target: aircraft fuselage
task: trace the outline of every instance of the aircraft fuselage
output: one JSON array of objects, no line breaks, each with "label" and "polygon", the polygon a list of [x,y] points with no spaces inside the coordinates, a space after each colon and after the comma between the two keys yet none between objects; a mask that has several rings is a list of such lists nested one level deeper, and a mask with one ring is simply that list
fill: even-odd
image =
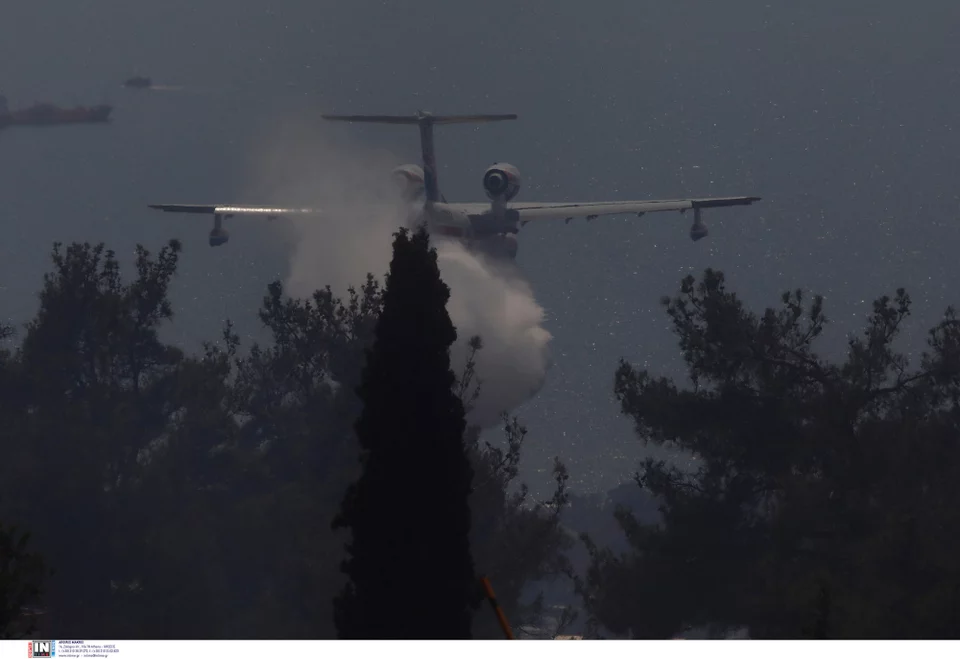
[{"label": "aircraft fuselage", "polygon": [[518,220],[517,213],[504,207],[494,209],[481,215],[469,216],[465,213],[442,202],[433,203],[427,202],[421,207],[413,209],[408,218],[408,226],[412,228],[425,221],[429,232],[434,239],[457,239],[468,249],[492,258],[512,260],[516,258],[518,247],[516,235],[518,228]]}]

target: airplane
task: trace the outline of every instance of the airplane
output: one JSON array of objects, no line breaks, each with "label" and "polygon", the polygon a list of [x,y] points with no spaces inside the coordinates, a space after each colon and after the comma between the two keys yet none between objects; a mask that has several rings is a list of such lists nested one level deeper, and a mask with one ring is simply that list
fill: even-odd
[{"label": "airplane", "polygon": [[[639,217],[652,212],[693,210],[694,218],[690,233],[691,240],[697,241],[709,235],[700,215],[707,208],[748,205],[762,198],[754,196],[660,200],[576,202],[513,202],[521,187],[520,171],[510,163],[500,162],[492,165],[483,173],[482,184],[489,203],[448,203],[439,190],[433,135],[434,125],[495,122],[517,119],[517,114],[455,115],[436,115],[418,110],[414,115],[320,115],[328,121],[410,125],[419,126],[422,165],[408,164],[399,166],[391,172],[391,178],[399,186],[401,198],[413,209],[409,218],[411,226],[426,221],[430,236],[461,240],[469,248],[497,258],[515,260],[518,249],[516,233],[530,221],[562,219],[569,223],[573,218],[585,217],[589,221],[601,215],[635,214]],[[211,248],[228,242],[229,234],[223,227],[223,220],[239,215],[265,217],[269,220],[291,215],[323,215],[322,209],[203,204],[148,204],[150,208],[166,212],[213,215],[213,227],[208,237]]]}]

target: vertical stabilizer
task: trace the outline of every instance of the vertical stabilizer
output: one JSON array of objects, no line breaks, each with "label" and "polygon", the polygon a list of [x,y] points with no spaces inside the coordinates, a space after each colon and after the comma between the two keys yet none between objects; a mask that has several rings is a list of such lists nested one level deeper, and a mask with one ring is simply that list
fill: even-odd
[{"label": "vertical stabilizer", "polygon": [[428,203],[438,202],[441,198],[438,181],[433,135],[433,126],[439,124],[483,123],[517,119],[517,114],[477,115],[433,115],[427,112],[418,111],[415,115],[396,116],[392,115],[321,115],[323,119],[334,121],[361,122],[368,123],[418,125],[420,130],[422,164],[424,175],[425,196]]}]

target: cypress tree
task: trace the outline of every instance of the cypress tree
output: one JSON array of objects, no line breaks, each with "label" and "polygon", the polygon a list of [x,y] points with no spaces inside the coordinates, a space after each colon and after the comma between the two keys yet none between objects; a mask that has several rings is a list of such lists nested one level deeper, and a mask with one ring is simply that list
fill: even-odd
[{"label": "cypress tree", "polygon": [[464,407],[453,389],[456,378],[450,367],[449,348],[458,336],[446,309],[450,289],[441,280],[435,250],[431,248],[425,226],[411,234],[404,228],[394,235],[393,253],[374,339],[357,392],[364,406],[354,428],[360,444],[362,473],[348,489],[333,528],[350,528],[352,535],[342,569],[350,580],[334,603],[336,628],[341,639],[469,639],[476,584],[468,537],[471,523],[468,502],[473,474],[463,441],[465,428]]}]

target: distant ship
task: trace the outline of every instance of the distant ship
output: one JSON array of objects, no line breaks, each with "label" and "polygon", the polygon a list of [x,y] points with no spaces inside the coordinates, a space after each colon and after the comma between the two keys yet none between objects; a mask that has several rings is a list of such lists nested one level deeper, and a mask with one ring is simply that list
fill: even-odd
[{"label": "distant ship", "polygon": [[149,77],[136,76],[126,80],[122,83],[122,87],[139,89],[150,88],[152,85],[152,81]]},{"label": "distant ship", "polygon": [[108,122],[113,108],[109,105],[85,106],[76,106],[72,108],[66,108],[47,103],[37,103],[27,108],[13,111],[9,111],[5,97],[0,96],[0,128],[18,125],[47,126],[65,124],[96,123],[103,123]]}]

